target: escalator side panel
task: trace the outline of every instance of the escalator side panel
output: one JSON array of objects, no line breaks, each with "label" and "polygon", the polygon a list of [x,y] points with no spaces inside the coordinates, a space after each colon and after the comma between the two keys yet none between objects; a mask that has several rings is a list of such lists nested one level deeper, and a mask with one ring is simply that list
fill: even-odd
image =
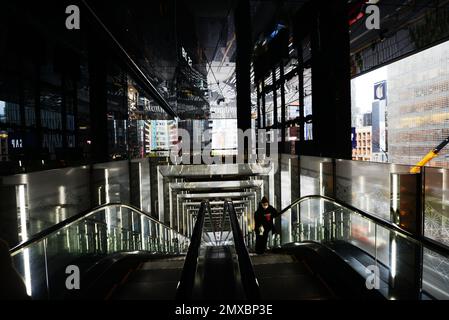
[{"label": "escalator side panel", "polygon": [[357,299],[384,300],[385,298],[380,291],[368,289],[366,285],[366,277],[362,276],[360,272],[354,269],[351,265],[346,262],[337,254],[328,248],[318,243],[303,243],[297,246],[285,247],[276,251],[281,253],[285,253],[293,255],[300,261],[304,261],[316,275],[323,279],[324,283],[330,288],[339,299]]}]

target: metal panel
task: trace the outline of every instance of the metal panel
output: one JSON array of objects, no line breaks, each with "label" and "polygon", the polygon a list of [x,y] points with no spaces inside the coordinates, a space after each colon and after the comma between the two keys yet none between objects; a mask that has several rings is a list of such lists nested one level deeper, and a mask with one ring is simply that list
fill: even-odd
[{"label": "metal panel", "polygon": [[[17,186],[22,185],[26,187],[25,203],[27,214],[28,225],[27,232],[29,237],[71,216],[88,209],[90,205],[89,176],[89,166],[78,167],[35,172],[4,177],[1,184],[8,186]],[[19,214],[17,207],[11,203],[11,207],[4,210],[17,217]],[[9,194],[1,194],[0,201],[7,203],[2,198]],[[16,243],[10,243],[11,246]]]}]

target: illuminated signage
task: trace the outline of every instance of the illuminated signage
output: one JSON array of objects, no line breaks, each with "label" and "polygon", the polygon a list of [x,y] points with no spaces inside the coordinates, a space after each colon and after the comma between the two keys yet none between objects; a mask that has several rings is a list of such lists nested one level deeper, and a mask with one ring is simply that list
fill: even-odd
[{"label": "illuminated signage", "polygon": [[22,139],[11,139],[11,144],[13,148],[22,148],[23,143]]}]

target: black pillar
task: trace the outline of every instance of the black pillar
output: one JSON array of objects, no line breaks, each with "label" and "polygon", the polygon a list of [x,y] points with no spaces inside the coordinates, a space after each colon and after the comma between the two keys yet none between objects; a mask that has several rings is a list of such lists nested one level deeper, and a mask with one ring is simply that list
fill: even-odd
[{"label": "black pillar", "polygon": [[[70,94],[70,89],[67,87],[69,86],[67,82],[69,81],[67,78],[66,70],[60,73],[62,73],[62,84],[61,93],[62,97],[61,114],[62,122],[61,126],[62,138],[62,154],[58,155],[57,153],[57,159],[59,160],[61,159],[66,161],[68,153],[67,132],[67,104],[70,102],[67,100],[71,99],[66,96]],[[58,157],[62,157],[60,158],[58,159]]]},{"label": "black pillar", "polygon": [[298,64],[297,68],[298,80],[298,88],[299,98],[298,102],[299,106],[299,140],[303,142],[305,137],[304,132],[305,123],[304,122],[305,115],[304,108],[304,67],[303,54],[302,41],[299,41],[297,52],[298,56]]},{"label": "black pillar", "polygon": [[106,84],[107,79],[106,72],[106,61],[107,54],[102,48],[103,47],[93,36],[89,36],[89,58],[89,87],[90,103],[90,136],[91,144],[90,148],[91,152],[91,160],[94,162],[104,162],[108,161],[108,142],[107,109]]},{"label": "black pillar", "polygon": [[[349,60],[350,55],[349,30],[347,8],[347,0],[336,0],[323,2],[311,1],[304,5],[295,18],[295,39],[298,46],[298,64],[300,111],[300,121],[302,125],[300,130],[301,140],[298,146],[301,154],[347,159],[352,159],[351,131],[350,67]],[[304,109],[303,76],[304,62],[302,58],[303,45],[308,37],[311,41],[312,93],[312,111],[313,141],[303,141],[303,117]]]},{"label": "black pillar", "polygon": [[260,110],[261,104],[260,105],[261,100],[261,96],[259,83],[256,83],[257,101],[257,127],[258,129],[261,128],[261,114]]},{"label": "black pillar", "polygon": [[272,70],[272,74],[273,90],[273,127],[277,129],[278,127],[278,123],[277,96],[277,89],[276,80],[277,82],[276,75],[276,70],[275,66]]},{"label": "black pillar", "polygon": [[234,13],[236,40],[236,78],[237,100],[237,120],[238,128],[244,130],[251,128],[251,90],[250,69],[252,49],[251,30],[250,25],[251,27],[250,5],[249,0],[240,0],[237,3]]},{"label": "black pillar", "polygon": [[282,151],[285,151],[285,139],[286,133],[285,128],[286,116],[285,95],[285,89],[284,82],[285,84],[284,71],[284,65],[283,61],[281,61],[280,66],[280,79],[279,84],[280,82],[281,106],[281,135]]},{"label": "black pillar", "polygon": [[390,238],[389,249],[390,253],[389,262],[390,266],[395,264],[394,270],[390,269],[388,281],[389,287],[389,296],[399,300],[416,300],[420,299],[421,295],[423,264],[423,246],[419,244],[407,240],[403,237],[391,232],[390,233]]},{"label": "black pillar", "polygon": [[261,108],[262,106],[262,124],[261,128],[265,128],[266,126],[266,115],[265,98],[265,82],[262,78],[261,91],[261,99],[262,103]]},{"label": "black pillar", "polygon": [[312,36],[312,95],[313,117],[313,136],[316,154],[322,156],[329,156],[335,158],[352,159],[351,134],[351,101],[350,97],[349,32],[347,13],[347,1],[339,0],[323,3],[317,3],[316,27]]}]

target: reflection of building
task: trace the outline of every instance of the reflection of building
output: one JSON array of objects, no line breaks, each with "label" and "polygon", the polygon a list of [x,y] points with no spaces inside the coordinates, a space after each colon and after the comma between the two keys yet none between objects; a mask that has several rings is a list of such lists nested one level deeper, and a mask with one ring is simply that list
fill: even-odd
[{"label": "reflection of building", "polygon": [[[390,162],[408,164],[414,164],[444,140],[449,134],[449,119],[448,115],[449,95],[449,41],[441,44],[396,62],[388,66],[388,141]],[[449,151],[446,146],[440,153],[438,157],[430,161],[429,165],[449,168]]]},{"label": "reflection of building", "polygon": [[177,140],[176,129],[176,122],[172,120],[146,120],[145,123],[145,155],[169,156],[170,146]]},{"label": "reflection of building", "polygon": [[370,114],[372,129],[372,156],[371,160],[374,161],[383,162],[388,161],[387,154],[386,127],[386,104],[385,95],[383,95],[382,99],[376,100],[372,103],[372,113]]},{"label": "reflection of building", "polygon": [[205,69],[200,71],[195,69],[192,64],[192,61],[183,47],[182,50],[181,58],[176,69],[176,74],[177,94],[176,99],[177,111],[183,118],[190,119],[205,119],[210,113],[210,106],[208,100],[206,99],[208,92],[208,84]]},{"label": "reflection of building", "polygon": [[356,149],[353,149],[353,160],[370,161],[372,152],[372,131],[371,133],[372,127],[370,126],[356,128],[356,141],[357,145]]}]

